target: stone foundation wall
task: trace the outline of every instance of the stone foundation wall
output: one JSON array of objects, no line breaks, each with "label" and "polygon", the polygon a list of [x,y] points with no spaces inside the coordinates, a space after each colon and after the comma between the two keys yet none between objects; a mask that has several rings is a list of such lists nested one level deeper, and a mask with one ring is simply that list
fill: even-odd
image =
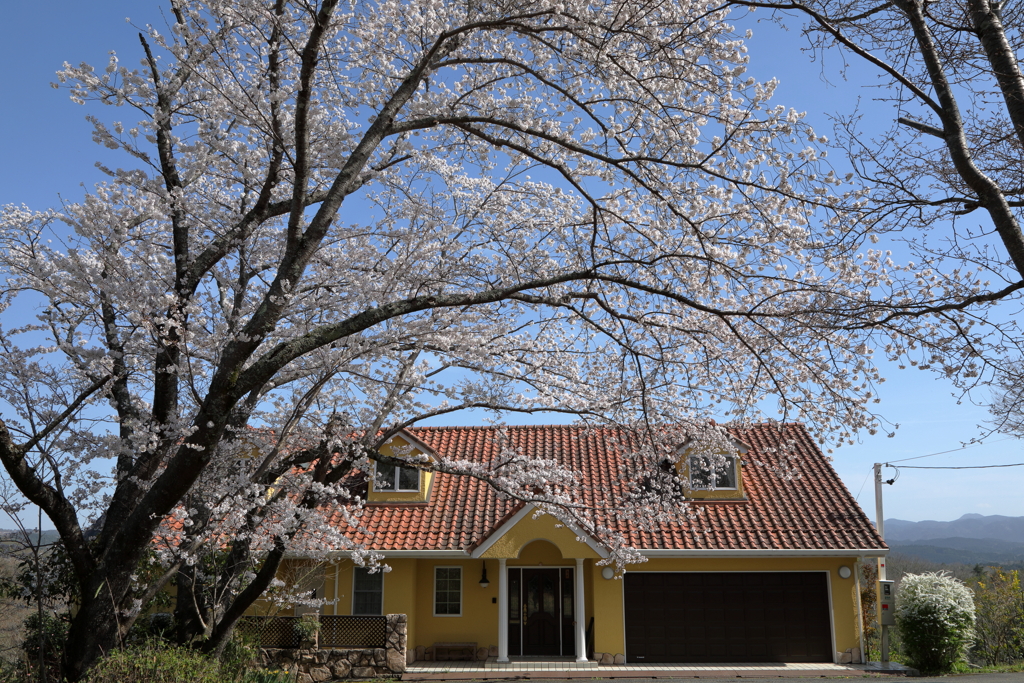
[{"label": "stone foundation wall", "polygon": [[295,676],[296,683],[320,683],[326,681],[400,676],[405,670],[407,659],[407,616],[403,614],[387,614],[385,648],[343,649],[327,648],[319,649],[314,641],[307,647],[296,649],[278,649],[266,648],[261,650],[263,667],[271,670],[278,669]]},{"label": "stone foundation wall", "polygon": [[619,653],[615,654],[595,652],[594,655],[594,660],[600,665],[620,665],[625,664],[625,659],[624,654]]}]

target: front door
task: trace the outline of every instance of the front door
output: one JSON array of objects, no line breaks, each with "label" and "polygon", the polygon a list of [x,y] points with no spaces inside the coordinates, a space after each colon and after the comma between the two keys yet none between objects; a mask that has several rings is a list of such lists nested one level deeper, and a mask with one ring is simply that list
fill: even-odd
[{"label": "front door", "polygon": [[508,650],[510,655],[541,656],[556,656],[574,653],[573,625],[573,570],[568,568],[508,568],[509,605]]},{"label": "front door", "polygon": [[524,568],[522,581],[523,589],[523,655],[550,655],[557,656],[561,654],[560,630],[561,618],[559,587],[559,570],[554,568]]}]

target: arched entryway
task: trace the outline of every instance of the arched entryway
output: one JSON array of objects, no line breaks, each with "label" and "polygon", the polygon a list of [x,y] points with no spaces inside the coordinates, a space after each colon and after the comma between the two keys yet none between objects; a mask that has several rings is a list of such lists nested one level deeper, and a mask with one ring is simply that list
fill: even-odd
[{"label": "arched entryway", "polygon": [[518,656],[575,657],[578,662],[586,661],[584,637],[583,559],[563,558],[560,549],[549,541],[541,539],[525,544],[517,557],[500,561],[502,578],[499,597],[505,609],[499,609],[500,629],[504,647],[499,647],[499,661]]},{"label": "arched entryway", "polygon": [[575,568],[568,562],[563,561],[557,547],[547,541],[537,540],[522,550],[517,566],[508,566],[509,636],[509,654],[527,656],[564,656],[575,655],[574,629],[575,617]]}]

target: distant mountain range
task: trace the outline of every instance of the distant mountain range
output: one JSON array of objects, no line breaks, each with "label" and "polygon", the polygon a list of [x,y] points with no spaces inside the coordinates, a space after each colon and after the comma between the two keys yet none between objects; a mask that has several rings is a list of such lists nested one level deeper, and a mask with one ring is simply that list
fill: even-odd
[{"label": "distant mountain range", "polygon": [[956,520],[946,522],[929,520],[917,522],[888,518],[885,522],[885,540],[893,551],[922,558],[933,562],[993,565],[1016,565],[1024,563],[1024,517],[1014,517],[969,513]]},{"label": "distant mountain range", "polygon": [[[4,529],[0,529],[0,546],[5,548],[16,547],[20,547],[24,542],[24,537],[20,531]],[[41,536],[42,545],[49,545],[59,540],[59,533],[55,530],[43,530]],[[34,544],[38,542],[39,537],[35,531],[30,532],[30,542]]]},{"label": "distant mountain range", "polygon": [[896,519],[886,519],[884,529],[886,540],[905,542],[949,538],[992,539],[1024,544],[1024,517],[1011,517],[999,515],[986,516],[969,512],[956,520],[946,522],[929,520],[914,522]]}]

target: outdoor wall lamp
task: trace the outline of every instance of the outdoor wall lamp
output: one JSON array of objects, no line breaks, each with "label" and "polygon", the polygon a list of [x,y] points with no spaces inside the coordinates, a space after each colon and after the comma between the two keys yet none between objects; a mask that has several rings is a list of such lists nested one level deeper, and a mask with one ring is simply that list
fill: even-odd
[{"label": "outdoor wall lamp", "polygon": [[482,576],[479,582],[480,588],[487,588],[489,585],[489,581],[487,576],[486,567],[486,561],[483,561],[482,568]]}]

